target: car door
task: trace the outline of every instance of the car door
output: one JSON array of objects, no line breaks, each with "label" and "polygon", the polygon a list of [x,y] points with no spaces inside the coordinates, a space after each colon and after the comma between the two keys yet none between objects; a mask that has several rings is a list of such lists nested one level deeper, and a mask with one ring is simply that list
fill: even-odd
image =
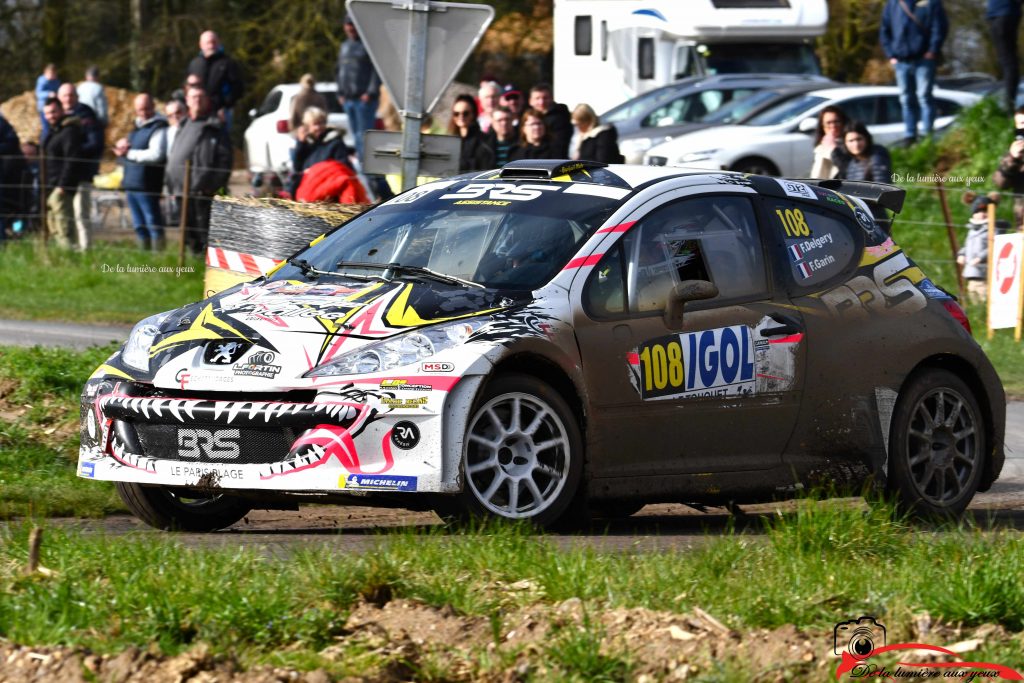
[{"label": "car door", "polygon": [[[595,477],[658,475],[755,470],[778,464],[797,417],[804,358],[801,315],[770,286],[753,193],[726,192],[722,184],[698,190],[676,191],[643,205],[628,221],[637,221],[611,245],[587,277],[574,280],[572,297],[578,304],[574,322],[587,384],[589,464]],[[686,280],[709,280],[721,290],[716,298],[686,304],[681,330],[671,328],[664,314],[671,288]]]}]

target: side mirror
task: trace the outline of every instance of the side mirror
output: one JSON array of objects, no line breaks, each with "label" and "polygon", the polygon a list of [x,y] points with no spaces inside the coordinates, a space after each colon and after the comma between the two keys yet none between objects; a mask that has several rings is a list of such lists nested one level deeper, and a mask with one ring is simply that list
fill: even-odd
[{"label": "side mirror", "polygon": [[719,288],[711,282],[702,280],[686,280],[674,286],[668,297],[663,317],[666,327],[673,330],[680,330],[683,326],[683,310],[686,302],[690,301],[710,299],[719,295]]},{"label": "side mirror", "polygon": [[803,133],[812,134],[816,132],[818,124],[818,119],[815,117],[809,117],[802,120],[798,126],[798,131]]},{"label": "side mirror", "polygon": [[249,110],[248,114],[251,120],[257,117],[257,109],[254,108]]}]

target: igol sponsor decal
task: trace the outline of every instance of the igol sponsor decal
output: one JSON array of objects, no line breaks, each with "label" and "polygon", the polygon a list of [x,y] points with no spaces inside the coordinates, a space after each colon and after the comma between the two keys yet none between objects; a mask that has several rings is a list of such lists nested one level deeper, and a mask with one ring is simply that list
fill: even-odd
[{"label": "igol sponsor decal", "polygon": [[639,370],[641,396],[645,399],[684,397],[709,397],[753,393],[756,385],[754,362],[754,346],[750,328],[743,325],[733,326],[658,338],[642,344],[633,358]]},{"label": "igol sponsor decal", "polygon": [[346,489],[366,489],[412,491],[417,490],[417,478],[409,476],[383,475],[350,474],[339,477],[339,488]]}]

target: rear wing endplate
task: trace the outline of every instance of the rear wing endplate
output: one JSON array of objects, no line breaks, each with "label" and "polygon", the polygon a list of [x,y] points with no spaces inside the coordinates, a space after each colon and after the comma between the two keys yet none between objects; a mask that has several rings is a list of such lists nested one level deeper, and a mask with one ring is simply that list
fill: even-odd
[{"label": "rear wing endplate", "polygon": [[892,216],[884,210],[888,210],[898,214],[902,210],[906,196],[906,190],[890,184],[836,179],[803,179],[798,182],[816,186],[861,199],[866,203],[877,223],[887,234],[891,234]]}]

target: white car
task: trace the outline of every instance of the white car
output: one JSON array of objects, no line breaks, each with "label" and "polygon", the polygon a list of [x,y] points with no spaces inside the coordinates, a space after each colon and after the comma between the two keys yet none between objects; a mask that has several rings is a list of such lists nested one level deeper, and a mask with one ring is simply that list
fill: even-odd
[{"label": "white car", "polygon": [[[876,143],[886,145],[898,142],[905,136],[898,88],[894,86],[844,86],[811,91],[786,101],[757,115],[744,124],[708,128],[678,137],[651,148],[644,157],[645,164],[679,166],[697,169],[728,170],[776,176],[803,177],[809,173],[813,160],[814,137],[819,113],[826,106],[837,105],[853,120],[865,122]],[[935,130],[941,130],[951,124],[959,111],[978,102],[982,97],[973,93],[940,89],[933,90],[936,109]]]},{"label": "white car", "polygon": [[[249,171],[257,176],[267,172],[275,173],[282,178],[292,170],[290,151],[296,142],[289,129],[292,101],[301,88],[299,83],[276,85],[268,94],[258,109],[250,110],[251,123],[244,134]],[[328,126],[345,130],[344,141],[350,148],[354,148],[355,141],[349,129],[348,119],[336,97],[337,87],[334,82],[318,82],[315,89],[326,98],[328,110]]]}]

